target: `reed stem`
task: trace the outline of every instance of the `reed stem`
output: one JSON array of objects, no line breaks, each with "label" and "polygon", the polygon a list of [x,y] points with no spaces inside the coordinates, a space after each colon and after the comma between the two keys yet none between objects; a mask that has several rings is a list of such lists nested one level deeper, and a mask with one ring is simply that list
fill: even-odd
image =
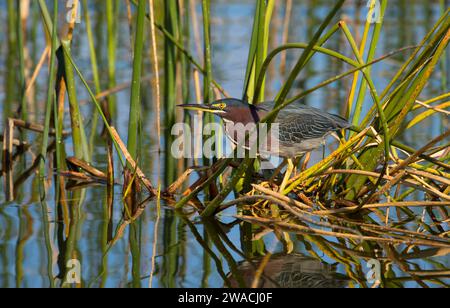
[{"label": "reed stem", "polygon": [[137,12],[135,43],[133,65],[133,71],[131,92],[130,105],[130,111],[128,131],[128,149],[133,158],[136,159],[138,154],[138,131],[140,123],[141,103],[141,86],[142,66],[143,60],[144,38],[145,15],[146,9],[146,0],[139,0],[139,4]]}]

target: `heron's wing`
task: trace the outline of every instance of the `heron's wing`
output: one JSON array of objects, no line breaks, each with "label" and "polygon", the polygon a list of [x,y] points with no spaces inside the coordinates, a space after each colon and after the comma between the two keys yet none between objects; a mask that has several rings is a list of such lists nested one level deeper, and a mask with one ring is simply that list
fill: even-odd
[{"label": "heron's wing", "polygon": [[[322,138],[332,132],[347,128],[351,126],[345,119],[339,116],[322,111],[322,110],[297,103],[293,103],[280,111],[275,122],[279,123],[279,129],[280,141],[300,143],[305,140]],[[265,112],[270,112],[274,107],[274,102],[265,102],[258,105],[258,107]]]},{"label": "heron's wing", "polygon": [[321,111],[316,109],[307,109],[287,108],[278,115],[276,122],[279,123],[279,127],[280,141],[289,142],[299,142],[310,139],[323,138],[331,132],[340,130],[349,126],[347,122],[341,118]]}]

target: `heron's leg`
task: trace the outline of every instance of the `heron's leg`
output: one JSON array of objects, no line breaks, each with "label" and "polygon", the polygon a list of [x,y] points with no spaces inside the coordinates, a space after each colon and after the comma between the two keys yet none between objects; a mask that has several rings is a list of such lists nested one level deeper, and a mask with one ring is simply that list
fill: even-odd
[{"label": "heron's leg", "polygon": [[308,152],[308,153],[304,155],[304,160],[302,164],[301,169],[302,172],[306,170],[307,168],[307,166],[311,158],[311,152]]},{"label": "heron's leg", "polygon": [[287,159],[287,169],[282,183],[279,190],[280,193],[283,193],[289,181],[293,171],[295,167],[293,162],[292,159]]}]

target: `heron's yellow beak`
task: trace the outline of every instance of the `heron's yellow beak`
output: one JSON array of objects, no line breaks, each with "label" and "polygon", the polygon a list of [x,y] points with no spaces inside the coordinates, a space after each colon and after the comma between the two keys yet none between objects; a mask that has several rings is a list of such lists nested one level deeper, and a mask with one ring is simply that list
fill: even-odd
[{"label": "heron's yellow beak", "polygon": [[177,106],[186,110],[199,111],[217,114],[224,113],[224,110],[215,105],[194,104],[193,104],[182,104],[184,105],[179,105]]}]

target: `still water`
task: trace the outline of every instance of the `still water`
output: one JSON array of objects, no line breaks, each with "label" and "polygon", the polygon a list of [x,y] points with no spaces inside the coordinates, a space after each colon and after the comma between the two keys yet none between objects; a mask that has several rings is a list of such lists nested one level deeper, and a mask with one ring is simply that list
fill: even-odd
[{"label": "still water", "polygon": [[[246,236],[249,226],[235,221],[236,208],[231,208],[214,220],[203,221],[195,216],[183,215],[162,203],[158,214],[156,201],[149,201],[139,221],[125,229],[112,247],[107,244],[118,234],[123,216],[122,186],[115,186],[113,208],[108,205],[106,188],[102,186],[67,192],[65,204],[56,204],[55,187],[50,187],[44,204],[39,202],[39,185],[34,173],[18,188],[15,202],[5,203],[3,185],[0,189],[0,287],[60,287],[64,282],[65,265],[72,260],[71,267],[81,270],[81,287],[212,287],[252,285],[254,273],[262,259],[260,243]],[[274,253],[258,286],[278,286],[369,287],[373,285],[369,272],[380,264],[372,264],[361,249],[359,257],[344,250],[341,240],[331,237],[302,237],[293,235],[294,254],[286,254],[274,234],[263,236],[264,250]],[[241,97],[251,32],[255,1],[232,1],[214,0],[211,4],[213,69],[214,78],[234,97]],[[416,45],[440,16],[439,1],[399,1],[390,1],[381,41],[377,50],[378,57],[400,47]],[[171,184],[170,176],[165,171],[166,152],[158,152],[155,131],[155,119],[150,83],[144,94],[142,152],[141,164],[154,183]],[[294,1],[289,38],[290,42],[307,42],[331,7],[328,1]],[[404,255],[409,255],[409,266],[419,271],[438,271],[447,273],[437,281],[430,277],[429,286],[442,286],[449,283],[450,258],[447,251],[426,250],[432,257],[415,256],[405,247]],[[341,113],[351,85],[350,78],[307,96],[304,103],[332,112]],[[311,88],[318,83],[345,70],[342,63],[318,54],[297,83],[295,90]],[[125,8],[120,15],[119,46],[117,60],[118,84],[131,80],[130,41]],[[3,119],[12,114],[18,103],[8,102],[7,83],[8,73],[6,34],[2,29],[0,36],[0,109]],[[415,148],[443,131],[449,120],[437,115],[422,123],[427,129],[417,129],[405,136],[403,142]],[[389,264],[392,269],[388,285],[412,287],[421,285],[410,273],[405,273],[400,264],[391,260],[388,251],[378,247],[374,253],[383,265]],[[372,75],[378,88],[383,89],[407,54],[374,66]],[[75,34],[74,54],[83,72],[90,72],[88,47],[83,22]],[[361,33],[366,13],[365,3],[359,6],[350,0],[340,16]],[[116,127],[124,139],[127,133],[129,89],[117,94],[118,108]],[[45,96],[46,73],[44,69],[37,81],[36,110],[29,115],[34,122],[41,123]],[[280,44],[284,5],[279,5],[273,21],[274,34],[271,48]],[[274,96],[282,83],[283,75],[273,67],[270,72],[267,97]],[[106,170],[106,154],[103,140],[98,139],[94,155],[94,165],[102,170]],[[440,79],[437,75],[428,87],[425,96],[432,97],[442,93]],[[39,56],[45,40],[38,37],[29,47],[30,57]],[[351,55],[350,50],[343,39],[331,42],[329,47]],[[26,159],[19,161],[21,172],[17,171],[16,178],[34,162],[32,155],[26,155]],[[100,26],[95,35],[98,42],[105,42],[105,31]],[[287,58],[288,67],[296,60],[299,54],[292,51]],[[1,4],[0,24],[6,24],[7,15]],[[84,103],[82,112],[89,115],[92,106]],[[83,89],[79,94],[81,99],[89,98]],[[106,67],[105,60],[100,57],[100,67]],[[322,152],[313,154],[313,158],[320,159]],[[412,222],[411,230],[417,231],[417,225]],[[36,136],[31,134],[27,137],[32,142]],[[69,145],[65,148],[69,155],[72,151]],[[197,14],[201,17],[201,8],[197,6]],[[98,11],[93,22],[102,15]],[[69,214],[76,218],[68,222]],[[179,171],[186,165],[181,161]],[[106,50],[99,50],[99,54],[105,54]],[[192,41],[192,51],[197,48]],[[116,176],[122,172],[117,168]]]}]

